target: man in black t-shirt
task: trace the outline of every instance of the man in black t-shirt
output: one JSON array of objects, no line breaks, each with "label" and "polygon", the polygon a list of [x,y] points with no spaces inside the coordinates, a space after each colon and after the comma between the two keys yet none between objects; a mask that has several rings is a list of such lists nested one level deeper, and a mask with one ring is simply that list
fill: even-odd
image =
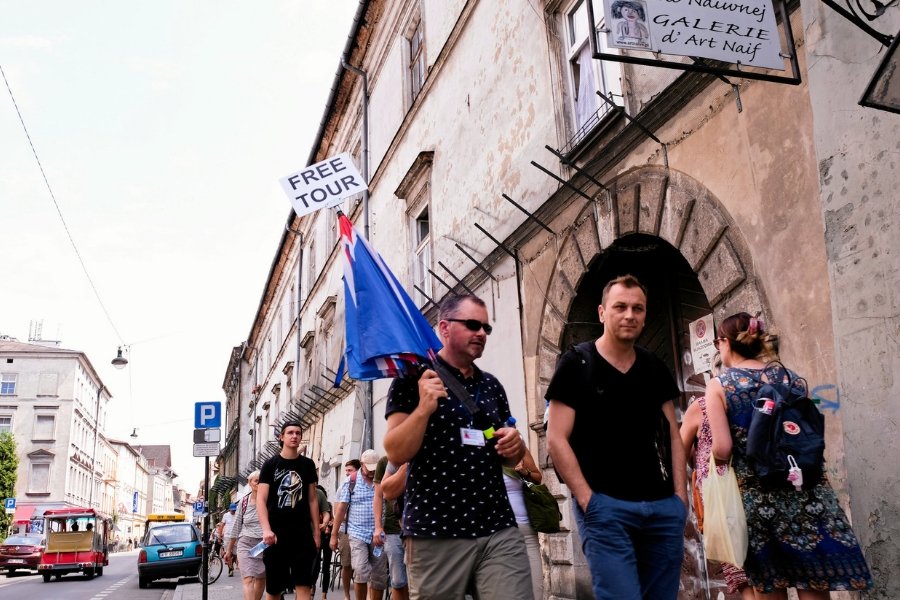
[{"label": "man in black t-shirt", "polygon": [[[387,428],[384,445],[389,460],[395,464],[409,463],[402,526],[406,547],[406,562],[410,599],[462,598],[471,584],[476,597],[515,600],[532,597],[530,568],[525,545],[508,500],[502,476],[502,464],[515,465],[525,453],[524,442],[516,429],[505,425],[510,415],[506,393],[498,380],[473,364],[482,354],[491,327],[484,302],[473,296],[456,296],[444,302],[440,310],[438,328],[444,346],[436,356],[444,381],[430,368],[419,378],[396,378],[390,389],[386,406]],[[467,391],[474,406],[469,407],[453,390],[458,388],[451,378]]]},{"label": "man in black t-shirt", "polygon": [[301,435],[301,425],[296,422],[287,422],[282,428],[279,438],[281,452],[265,462],[261,469],[257,494],[257,510],[263,534],[263,541],[270,546],[264,552],[263,559],[266,569],[266,591],[268,600],[280,600],[283,590],[294,586],[297,600],[310,600],[311,588],[315,581],[314,566],[320,543],[319,512],[317,493],[317,471],[313,461],[299,454]]},{"label": "man in black t-shirt", "polygon": [[677,597],[683,552],[683,531],[687,513],[686,464],[672,401],[680,392],[664,363],[643,348],[634,346],[646,322],[646,291],[634,276],[626,275],[607,283],[598,312],[605,329],[598,340],[577,345],[562,356],[545,395],[550,404],[547,436],[550,456],[576,501],[575,515],[592,575],[593,590],[598,600],[673,600]]}]

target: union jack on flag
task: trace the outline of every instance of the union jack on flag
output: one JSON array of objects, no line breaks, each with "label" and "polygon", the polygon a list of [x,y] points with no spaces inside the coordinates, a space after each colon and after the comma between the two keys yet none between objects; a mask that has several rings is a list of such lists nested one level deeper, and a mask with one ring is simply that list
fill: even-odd
[{"label": "union jack on flag", "polygon": [[407,374],[421,364],[432,363],[435,353],[443,347],[432,328],[380,256],[343,213],[338,213],[344,277],[345,303],[345,351],[336,379],[339,384],[345,370],[355,379],[370,380]]}]

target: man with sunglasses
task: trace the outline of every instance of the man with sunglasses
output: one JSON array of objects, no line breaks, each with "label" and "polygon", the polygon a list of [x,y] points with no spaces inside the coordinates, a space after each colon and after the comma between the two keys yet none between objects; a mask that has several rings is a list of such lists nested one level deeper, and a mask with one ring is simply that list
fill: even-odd
[{"label": "man with sunglasses", "polygon": [[396,378],[389,391],[386,409],[387,429],[384,446],[391,463],[409,463],[402,528],[405,539],[410,599],[462,598],[468,590],[477,597],[516,600],[532,597],[530,571],[525,544],[508,501],[501,466],[515,466],[525,453],[524,442],[515,427],[505,426],[511,414],[504,388],[495,377],[473,364],[483,355],[487,337],[492,331],[484,301],[472,295],[452,296],[440,306],[438,330],[445,347],[438,352],[436,370],[428,369],[420,377]]}]

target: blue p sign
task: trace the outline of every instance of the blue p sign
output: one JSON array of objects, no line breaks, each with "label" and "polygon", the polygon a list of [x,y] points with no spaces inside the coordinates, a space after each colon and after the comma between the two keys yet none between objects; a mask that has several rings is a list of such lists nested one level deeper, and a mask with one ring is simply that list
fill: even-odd
[{"label": "blue p sign", "polygon": [[221,402],[197,402],[195,405],[195,429],[221,428]]},{"label": "blue p sign", "polygon": [[12,510],[16,508],[16,499],[14,498],[6,498],[5,501],[5,509],[10,510]]}]

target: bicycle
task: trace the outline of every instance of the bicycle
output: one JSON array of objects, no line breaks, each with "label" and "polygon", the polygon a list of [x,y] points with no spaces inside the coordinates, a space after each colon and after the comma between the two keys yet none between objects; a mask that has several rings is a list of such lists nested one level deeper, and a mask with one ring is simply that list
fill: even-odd
[{"label": "bicycle", "polygon": [[[224,562],[221,557],[214,553],[210,552],[208,558],[206,575],[206,584],[210,585],[216,582],[221,575],[223,568]],[[198,578],[202,581],[203,579],[203,571],[201,565],[201,571]]]}]

